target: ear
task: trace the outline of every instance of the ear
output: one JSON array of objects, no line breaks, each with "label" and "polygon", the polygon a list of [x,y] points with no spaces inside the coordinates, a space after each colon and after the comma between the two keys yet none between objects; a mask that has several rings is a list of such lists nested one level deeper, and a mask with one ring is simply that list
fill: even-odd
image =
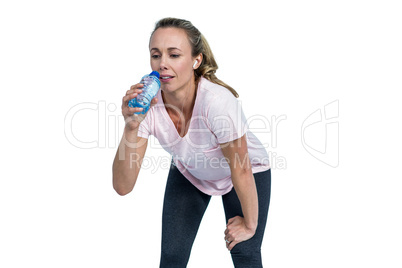
[{"label": "ear", "polygon": [[201,65],[203,57],[202,53],[201,52],[198,56],[194,57],[193,61],[194,60],[193,70],[194,69],[196,69]]}]

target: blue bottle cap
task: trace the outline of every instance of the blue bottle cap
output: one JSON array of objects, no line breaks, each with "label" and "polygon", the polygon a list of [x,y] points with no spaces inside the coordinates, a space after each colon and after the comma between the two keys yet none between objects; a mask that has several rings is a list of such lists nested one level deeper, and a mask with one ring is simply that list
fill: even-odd
[{"label": "blue bottle cap", "polygon": [[150,76],[156,76],[159,80],[160,75],[157,71],[152,71],[150,74]]}]

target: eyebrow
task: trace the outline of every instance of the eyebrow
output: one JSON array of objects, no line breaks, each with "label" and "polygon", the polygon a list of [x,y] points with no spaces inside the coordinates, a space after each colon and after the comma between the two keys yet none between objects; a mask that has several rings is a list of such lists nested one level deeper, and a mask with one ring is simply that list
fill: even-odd
[{"label": "eyebrow", "polygon": [[[181,51],[179,48],[175,47],[170,47],[169,46],[168,51],[175,50],[176,49]],[[157,48],[151,48],[150,51],[161,51]]]}]

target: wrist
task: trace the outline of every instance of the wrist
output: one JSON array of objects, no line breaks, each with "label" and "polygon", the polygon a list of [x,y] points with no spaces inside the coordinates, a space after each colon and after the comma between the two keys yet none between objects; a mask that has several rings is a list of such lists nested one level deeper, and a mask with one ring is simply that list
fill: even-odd
[{"label": "wrist", "polygon": [[253,222],[249,222],[245,221],[245,225],[247,229],[251,232],[255,233],[258,224]]},{"label": "wrist", "polygon": [[134,128],[134,129],[129,128],[126,126],[124,130],[124,137],[126,141],[132,142],[136,142],[137,140],[138,132],[138,128]]},{"label": "wrist", "polygon": [[124,129],[124,134],[130,134],[128,135],[137,134],[138,132],[139,127],[137,127],[133,128],[127,125],[126,125]]}]

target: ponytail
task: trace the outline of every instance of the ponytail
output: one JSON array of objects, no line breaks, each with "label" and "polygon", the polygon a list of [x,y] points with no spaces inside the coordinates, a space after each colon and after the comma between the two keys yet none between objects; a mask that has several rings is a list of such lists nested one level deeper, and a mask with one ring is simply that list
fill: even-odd
[{"label": "ponytail", "polygon": [[214,83],[222,86],[226,88],[237,98],[239,97],[238,93],[231,87],[216,77],[215,73],[218,68],[218,67],[211,49],[207,41],[203,35],[201,33],[201,41],[203,49],[202,53],[203,57],[201,65],[195,71],[196,78],[203,76],[210,81]]}]

